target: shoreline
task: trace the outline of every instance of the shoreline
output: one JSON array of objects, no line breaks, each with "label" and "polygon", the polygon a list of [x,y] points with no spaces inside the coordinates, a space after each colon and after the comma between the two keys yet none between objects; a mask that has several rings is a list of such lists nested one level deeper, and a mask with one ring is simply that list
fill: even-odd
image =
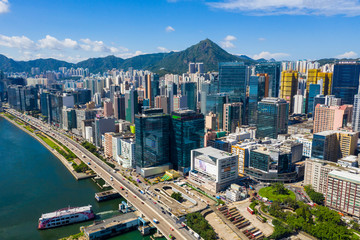
[{"label": "shoreline", "polygon": [[[48,145],[40,138],[33,133],[29,131],[6,116],[2,114],[0,114],[0,117],[2,117],[9,122],[25,132],[36,140],[52,153],[55,157],[59,159],[61,162],[68,170],[73,176],[76,180],[80,180],[90,178],[96,176],[94,175],[85,175],[77,173],[72,167],[72,164],[69,164],[69,161],[68,161],[59,153]],[[17,120],[18,118],[14,116]]]}]

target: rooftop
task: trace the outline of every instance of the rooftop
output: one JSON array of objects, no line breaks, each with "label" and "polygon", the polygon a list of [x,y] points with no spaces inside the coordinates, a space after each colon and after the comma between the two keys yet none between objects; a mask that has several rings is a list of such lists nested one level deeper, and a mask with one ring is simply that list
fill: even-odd
[{"label": "rooftop", "polygon": [[118,216],[103,220],[92,225],[85,227],[85,231],[90,234],[91,233],[96,232],[100,230],[103,230],[109,227],[130,221],[135,220],[138,218],[135,214],[130,212],[131,213],[122,214]]},{"label": "rooftop", "polygon": [[218,159],[223,159],[228,158],[237,155],[233,154],[223,151],[217,149],[212,147],[203,147],[205,148],[201,148],[192,150],[193,151],[197,151],[195,152],[202,153],[203,155],[207,155]]},{"label": "rooftop", "polygon": [[329,178],[330,176],[335,178],[342,179],[342,180],[352,182],[356,184],[360,184],[360,175],[355,173],[352,173],[348,171],[341,171],[335,170],[328,173]]}]

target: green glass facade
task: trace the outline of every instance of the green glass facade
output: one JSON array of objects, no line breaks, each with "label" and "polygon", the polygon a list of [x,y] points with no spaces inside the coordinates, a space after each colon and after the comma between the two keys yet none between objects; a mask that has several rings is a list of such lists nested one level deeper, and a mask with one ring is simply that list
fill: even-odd
[{"label": "green glass facade", "polygon": [[186,174],[190,169],[191,162],[191,150],[203,147],[204,135],[204,115],[195,112],[190,110],[185,110],[183,111],[173,112],[171,117],[170,128],[171,161],[173,164],[174,168]]},{"label": "green glass facade", "polygon": [[257,138],[263,138],[267,137],[276,139],[279,134],[286,134],[288,127],[288,120],[289,104],[285,100],[278,98],[265,98],[260,102],[258,103],[257,118]]},{"label": "green glass facade", "polygon": [[169,129],[170,119],[169,115],[162,113],[154,113],[152,114],[144,114],[135,116],[135,131],[136,141],[135,152],[136,166],[141,168],[152,167],[164,164],[169,162],[170,153],[170,141],[169,136],[170,127]]}]

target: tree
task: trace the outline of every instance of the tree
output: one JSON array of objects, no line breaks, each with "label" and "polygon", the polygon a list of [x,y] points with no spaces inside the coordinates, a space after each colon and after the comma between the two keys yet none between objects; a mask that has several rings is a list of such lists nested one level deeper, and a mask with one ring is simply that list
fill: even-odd
[{"label": "tree", "polygon": [[276,182],[271,185],[274,189],[274,192],[281,195],[287,195],[290,193],[288,192],[289,190],[285,188],[283,183]]},{"label": "tree", "polygon": [[171,195],[171,197],[180,202],[182,202],[183,198],[181,193],[179,192],[173,192]]}]

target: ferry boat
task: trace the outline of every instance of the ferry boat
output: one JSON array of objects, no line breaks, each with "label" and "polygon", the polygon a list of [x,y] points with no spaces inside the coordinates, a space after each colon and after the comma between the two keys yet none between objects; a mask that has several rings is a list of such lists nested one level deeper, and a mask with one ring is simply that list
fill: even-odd
[{"label": "ferry boat", "polygon": [[67,207],[69,208],[60,209],[54,212],[42,214],[40,218],[39,219],[38,229],[45,229],[57,227],[61,226],[75,223],[89,220],[94,219],[95,216],[92,210],[92,205],[87,205],[89,206],[77,207]]}]

